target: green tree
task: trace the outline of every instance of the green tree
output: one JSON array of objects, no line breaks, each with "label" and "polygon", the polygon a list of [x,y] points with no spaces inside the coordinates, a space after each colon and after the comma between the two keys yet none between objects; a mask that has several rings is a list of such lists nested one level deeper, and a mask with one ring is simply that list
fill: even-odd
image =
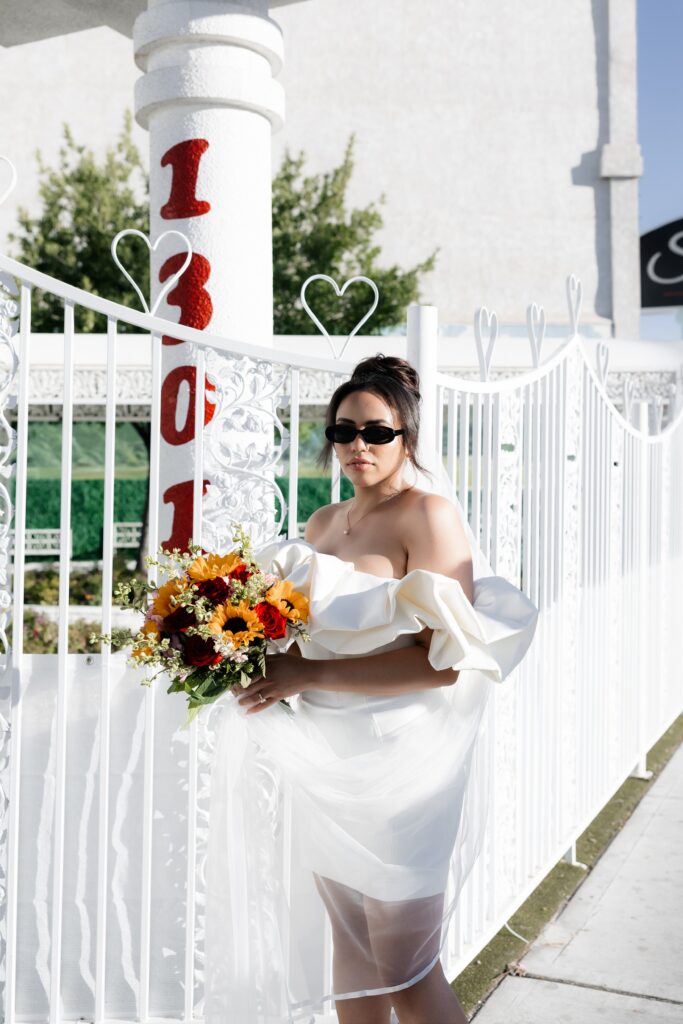
[{"label": "green tree", "polygon": [[[120,272],[111,256],[111,240],[121,229],[133,227],[149,234],[149,181],[139,152],[132,139],[132,114],[126,110],[123,129],[115,146],[107,150],[103,161],[98,163],[92,151],[76,142],[68,125],[63,125],[64,144],[60,146],[58,166],[53,169],[44,163],[40,151],[36,151],[40,177],[39,192],[43,208],[32,218],[24,207],[19,207],[20,234],[9,233],[9,240],[19,244],[18,260],[64,282],[136,309],[141,309],[140,298]],[[125,239],[119,247],[119,257],[145,296],[149,295],[149,251],[142,239]],[[49,293],[37,293],[32,304],[32,329],[39,332],[60,332],[63,328],[63,303]],[[75,307],[75,325],[78,332],[106,331],[106,318],[83,307]],[[118,330],[140,331],[121,322]]]},{"label": "green tree", "polygon": [[[346,212],[346,190],[354,168],[353,150],[356,136],[352,134],[347,144],[342,163],[330,172],[309,176],[303,175],[304,153],[293,158],[287,149],[273,183],[272,213],[273,219],[274,327],[276,334],[316,334],[319,330],[303,308],[299,296],[302,283],[312,274],[323,273],[334,278],[340,287],[350,277],[363,274],[375,282],[379,291],[379,303],[373,315],[362,328],[362,333],[378,333],[401,326],[405,321],[407,304],[419,299],[420,276],[434,269],[438,247],[427,259],[405,272],[395,265],[385,268],[379,266],[380,247],[373,242],[373,236],[383,225],[382,214],[375,203]],[[346,335],[365,314],[373,299],[370,287],[361,282],[351,285],[340,300],[331,284],[314,280],[306,291],[306,300],[330,334]],[[378,203],[387,201],[382,193]]]},{"label": "green tree", "polygon": [[[434,269],[438,248],[429,257],[406,272],[395,266],[384,268],[379,264],[380,248],[372,238],[384,223],[376,203],[346,211],[346,191],[354,166],[355,135],[350,136],[341,165],[330,172],[308,176],[303,173],[304,154],[293,157],[287,151],[273,182],[274,329],[277,334],[316,334],[318,330],[303,309],[299,297],[302,282],[313,273],[325,273],[341,284],[350,277],[362,274],[374,280],[380,292],[379,305],[362,332],[377,334],[404,324],[406,306],[419,298],[420,276]],[[122,131],[115,145],[98,161],[92,151],[76,142],[70,128],[65,123],[57,167],[48,167],[37,150],[42,208],[33,218],[24,207],[18,210],[19,233],[9,234],[10,241],[18,244],[17,260],[64,282],[138,310],[141,302],[112,259],[111,240],[121,229],[134,227],[149,234],[149,179],[132,136],[132,114],[126,110]],[[347,334],[364,315],[373,299],[369,287],[359,283],[349,288],[341,300],[326,282],[312,282],[306,298],[330,333]],[[32,305],[32,329],[39,332],[60,332],[63,328],[63,305],[55,296],[35,290]],[[150,286],[149,251],[141,239],[126,240],[119,248],[120,258],[146,297]],[[106,331],[105,317],[78,306],[74,314],[77,332]],[[149,451],[149,423],[134,424]],[[309,446],[322,444],[319,425],[310,428]],[[119,331],[138,331],[121,321]]]},{"label": "green tree", "polygon": [[[360,273],[373,279],[381,292],[378,307],[362,331],[376,334],[403,325],[407,304],[419,299],[420,276],[434,269],[438,247],[428,258],[408,271],[379,265],[380,248],[372,239],[384,222],[376,203],[346,211],[346,191],[354,166],[355,135],[351,135],[341,164],[328,173],[303,175],[304,154],[294,157],[287,151],[273,181],[273,239],[274,329],[277,334],[314,334],[319,331],[303,309],[299,297],[301,285],[311,274],[324,273],[342,282]],[[95,294],[140,310],[140,300],[111,258],[111,240],[121,229],[134,227],[149,234],[149,179],[131,133],[133,116],[126,110],[123,128],[115,146],[107,150],[101,163],[86,146],[77,144],[69,127],[63,124],[64,143],[60,148],[57,168],[49,168],[37,150],[42,208],[33,218],[24,207],[19,210],[20,233],[8,235],[19,246],[16,258],[38,270]],[[368,285],[352,284],[341,300],[329,284],[316,280],[307,290],[307,300],[330,333],[347,334],[368,309],[373,296]],[[119,247],[120,258],[145,295],[149,295],[149,252],[142,239],[125,239]],[[62,302],[47,293],[37,293],[31,312],[34,331],[52,332],[63,330]],[[83,332],[106,331],[105,317],[81,307],[76,307],[76,329]],[[121,322],[120,331],[137,331]]]}]

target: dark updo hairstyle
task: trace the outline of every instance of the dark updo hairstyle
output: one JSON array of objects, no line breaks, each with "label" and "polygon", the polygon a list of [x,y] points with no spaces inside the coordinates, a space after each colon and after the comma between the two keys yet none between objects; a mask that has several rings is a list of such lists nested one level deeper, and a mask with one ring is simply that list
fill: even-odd
[{"label": "dark updo hairstyle", "polygon": [[[406,450],[407,457],[414,466],[431,477],[431,473],[416,459],[420,420],[420,408],[419,375],[409,362],[401,358],[379,354],[362,359],[356,366],[350,379],[339,385],[333,393],[326,409],[325,426],[335,425],[339,405],[346,396],[356,391],[369,391],[383,399],[397,414],[400,426],[406,431],[400,437]],[[329,468],[334,444],[325,438],[325,443],[317,458],[317,464],[324,469]]]}]

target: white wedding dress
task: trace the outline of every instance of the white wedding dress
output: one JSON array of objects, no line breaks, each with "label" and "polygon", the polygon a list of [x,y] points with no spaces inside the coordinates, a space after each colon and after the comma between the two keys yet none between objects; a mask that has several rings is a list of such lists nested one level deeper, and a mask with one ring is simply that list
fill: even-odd
[{"label": "white wedding dress", "polygon": [[[297,642],[305,659],[353,658],[408,646],[426,625],[433,630],[428,656],[432,667],[461,669],[456,683],[395,696],[367,696],[359,679],[358,692],[309,690],[292,699],[294,717],[278,704],[250,716],[229,693],[222,697],[212,772],[206,887],[205,1024],[307,1024],[333,1013],[335,1000],[397,991],[420,980],[438,960],[460,890],[481,848],[488,802],[487,760],[479,755],[482,716],[493,685],[502,681],[524,657],[535,632],[538,610],[520,590],[498,575],[475,579],[474,604],[470,604],[458,580],[418,568],[400,579],[379,577],[299,540],[278,540],[253,553],[264,570],[287,579],[310,600],[309,643]],[[333,936],[334,976],[330,977],[327,935]],[[277,641],[282,652],[292,641]]]}]

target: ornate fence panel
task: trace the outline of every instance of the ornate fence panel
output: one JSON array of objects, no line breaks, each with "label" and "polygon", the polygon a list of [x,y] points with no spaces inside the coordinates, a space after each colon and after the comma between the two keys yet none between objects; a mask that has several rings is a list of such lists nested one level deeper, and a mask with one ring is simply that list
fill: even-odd
[{"label": "ornate fence panel", "polygon": [[[328,393],[353,370],[353,363],[219,338],[95,298],[0,256],[0,273],[18,298],[4,297],[0,311],[1,379],[0,500],[0,633],[6,665],[0,688],[0,883],[5,911],[0,923],[4,1019],[9,1023],[42,1019],[202,1020],[204,872],[211,759],[220,701],[181,732],[185,703],[141,686],[120,655],[71,653],[69,636],[72,440],[75,379],[73,313],[80,304],[106,316],[105,430],[101,625],[110,629],[113,556],[119,542],[114,515],[117,404],[128,401],[117,367],[121,320],[150,336],[152,423],[149,547],[158,540],[159,344],[164,333],[194,344],[196,381],[210,375],[223,414],[202,433],[194,473],[194,539],[212,547],[231,543],[230,520],[244,520],[257,544],[280,534],[287,508],[289,537],[298,536],[299,413],[312,375],[320,376]],[[488,379],[496,325],[482,310],[477,320],[482,379],[458,378],[438,371],[436,314],[411,308],[406,349],[422,375],[424,433],[439,443],[456,491],[496,571],[521,586],[542,609],[536,638],[524,662],[496,693],[485,718],[486,751],[493,764],[492,806],[484,850],[466,884],[443,949],[450,977],[460,972],[562,856],[573,857],[575,840],[628,774],[644,770],[644,753],[682,710],[683,415],[650,435],[642,409],[637,427],[619,413],[606,392],[606,362],[594,369],[577,332],[577,290],[569,288],[571,331],[561,348],[541,362],[542,319],[537,309],[528,316],[534,368],[508,379]],[[65,331],[54,338],[63,358],[55,401],[60,411],[62,473],[56,654],[24,653],[29,385],[32,364],[31,297],[37,287],[62,299]],[[197,387],[188,414],[203,426],[203,392]],[[273,476],[288,454],[288,493],[281,493]],[[329,500],[340,498],[340,466],[334,463]],[[216,486],[200,500],[207,467]],[[5,634],[12,605],[11,649]],[[8,478],[13,457],[14,497]]]}]

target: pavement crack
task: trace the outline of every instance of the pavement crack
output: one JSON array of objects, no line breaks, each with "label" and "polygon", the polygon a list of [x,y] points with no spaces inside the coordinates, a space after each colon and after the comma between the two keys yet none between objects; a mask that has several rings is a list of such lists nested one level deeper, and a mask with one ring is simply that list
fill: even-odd
[{"label": "pavement crack", "polygon": [[626,990],[605,985],[594,984],[543,974],[538,974],[531,971],[519,964],[511,964],[506,973],[512,975],[535,980],[539,980],[597,991],[602,991],[634,998],[645,999],[677,1006],[683,1006],[683,1001],[641,992]]}]

